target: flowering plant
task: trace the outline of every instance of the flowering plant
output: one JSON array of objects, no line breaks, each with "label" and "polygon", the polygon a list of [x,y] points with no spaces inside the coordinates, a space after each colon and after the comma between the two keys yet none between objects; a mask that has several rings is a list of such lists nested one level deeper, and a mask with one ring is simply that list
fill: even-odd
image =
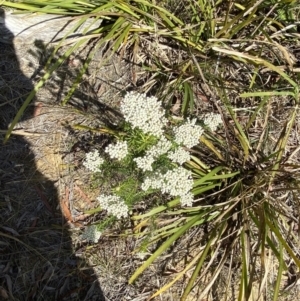
[{"label": "flowering plant", "polygon": [[[197,145],[205,129],[200,125],[196,124],[196,119],[186,121],[181,124],[171,128],[171,134],[167,135],[166,132],[168,121],[160,102],[154,97],[148,97],[144,94],[139,94],[131,92],[125,96],[121,106],[121,111],[127,124],[127,134],[124,141],[120,141],[114,142],[106,147],[104,152],[108,154],[110,159],[114,159],[121,161],[129,157],[135,168],[143,176],[140,187],[143,191],[155,190],[173,197],[179,197],[182,206],[192,206],[193,200],[192,187],[193,189],[193,176],[191,171],[181,165],[191,160],[191,155],[188,149]],[[130,211],[120,196],[99,196],[98,199],[101,207],[111,214],[118,218],[127,217]],[[98,150],[94,150],[87,154],[83,165],[92,172],[101,173],[101,165],[106,161],[100,155]],[[208,118],[204,117],[204,123],[215,130],[221,122],[220,115],[214,114],[210,114]],[[164,166],[157,164],[162,158],[164,162]],[[140,147],[136,149],[136,144],[142,140]],[[123,207],[123,212],[118,211]]]},{"label": "flowering plant", "polygon": [[[172,208],[182,215],[187,214],[178,233],[182,234],[191,227],[201,224],[201,218],[199,221],[199,207],[195,207],[196,197],[204,192],[221,185],[221,181],[236,174],[217,174],[222,171],[223,167],[218,167],[212,170],[192,154],[192,148],[196,147],[207,128],[214,132],[222,122],[220,115],[211,113],[203,116],[204,127],[198,123],[197,118],[184,120],[177,122],[171,117],[167,117],[160,101],[153,97],[148,97],[144,94],[130,92],[124,98],[121,104],[121,111],[125,121],[121,126],[123,135],[115,135],[117,139],[107,146],[100,156],[100,150],[94,150],[86,155],[83,165],[95,174],[95,177],[109,179],[111,185],[108,192],[100,195],[97,200],[101,209],[106,210],[107,214],[114,220],[126,218],[130,216],[138,202],[144,201],[150,211],[142,215],[137,213],[130,218],[137,221],[150,216],[154,216]],[[162,252],[167,248],[169,244],[163,244],[159,253],[154,253],[138,271],[131,278],[131,282]],[[161,237],[167,237],[174,233],[172,229],[179,225],[171,225],[162,233],[163,228],[153,235],[148,244],[150,244],[157,239],[157,234]],[[89,236],[92,241],[96,242],[100,236],[94,234]],[[95,231],[101,232],[104,227],[100,226],[91,228]],[[151,195],[160,196],[159,203],[153,199]],[[172,242],[176,237],[171,236],[167,242]],[[114,180],[116,172],[118,174],[116,183]],[[196,219],[191,219],[191,215],[195,215]],[[92,230],[88,228],[88,234]],[[216,216],[215,212],[212,216]]]}]

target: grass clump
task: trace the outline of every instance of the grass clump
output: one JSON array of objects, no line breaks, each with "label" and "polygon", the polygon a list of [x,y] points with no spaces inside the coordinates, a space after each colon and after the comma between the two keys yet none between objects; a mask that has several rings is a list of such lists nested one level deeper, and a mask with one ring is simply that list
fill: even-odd
[{"label": "grass clump", "polygon": [[[298,171],[299,161],[295,144],[295,133],[298,121],[299,78],[294,49],[299,44],[294,26],[298,20],[299,7],[295,1],[250,1],[235,2],[193,0],[177,1],[137,1],[98,1],[61,3],[23,1],[22,4],[4,1],[3,5],[30,11],[58,14],[78,15],[78,26],[83,24],[87,18],[103,19],[102,25],[92,33],[84,34],[72,47],[68,48],[57,62],[51,63],[54,55],[63,44],[63,39],[56,47],[46,67],[46,73],[37,85],[37,90],[74,50],[96,40],[94,49],[89,55],[70,91],[62,103],[66,104],[79,83],[97,49],[107,43],[109,50],[103,60],[107,60],[114,53],[131,60],[134,65],[132,79],[134,89],[157,97],[164,105],[160,104],[155,97],[132,93],[127,93],[120,108],[124,118],[115,129],[106,128],[102,130],[115,140],[108,148],[98,150],[98,155],[103,157],[92,170],[102,171],[94,174],[94,183],[107,189],[98,202],[111,214],[96,230],[101,232],[106,227],[119,219],[130,218],[134,223],[133,235],[144,239],[139,250],[148,250],[152,254],[130,278],[130,284],[154,262],[195,229],[197,234],[190,242],[193,247],[193,255],[185,259],[184,267],[170,281],[153,294],[153,298],[169,288],[181,279],[186,279],[180,300],[187,300],[188,294],[196,292],[199,300],[208,296],[219,282],[225,270],[228,276],[223,286],[225,296],[231,289],[232,281],[238,283],[237,300],[248,300],[268,295],[267,284],[271,282],[272,300],[278,300],[282,292],[282,276],[289,273],[291,261],[297,272],[300,267],[298,234],[293,228],[299,214],[298,194],[299,188]],[[36,94],[36,90],[30,94],[8,131],[7,138],[24,110]],[[275,280],[269,278],[273,259],[277,262],[277,276]],[[136,208],[141,201],[145,203],[142,212]],[[209,280],[203,281],[208,274]]]}]

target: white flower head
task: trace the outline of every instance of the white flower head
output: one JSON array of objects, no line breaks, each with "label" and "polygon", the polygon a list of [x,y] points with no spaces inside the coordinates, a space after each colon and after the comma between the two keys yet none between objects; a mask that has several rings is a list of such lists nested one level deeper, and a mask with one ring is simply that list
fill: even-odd
[{"label": "white flower head", "polygon": [[163,128],[166,124],[167,120],[164,116],[165,113],[160,101],[158,101],[156,97],[147,97],[146,94],[141,94],[133,92],[128,92],[121,103],[121,111],[126,121],[130,123],[133,127],[141,129],[144,133],[148,133],[153,135],[159,137],[163,134]]},{"label": "white flower head", "polygon": [[168,194],[172,196],[184,196],[189,194],[193,187],[192,173],[184,168],[180,166],[180,167],[168,171],[167,173],[163,174],[156,173],[151,176],[146,178],[141,186],[142,190],[146,191],[151,188],[154,189],[160,189],[163,194]]},{"label": "white flower head", "polygon": [[110,158],[113,159],[115,158],[120,161],[126,157],[128,153],[128,146],[126,141],[122,142],[123,141],[119,141],[115,144],[111,144],[109,145],[105,148],[105,152],[109,154]]},{"label": "white flower head", "polygon": [[172,143],[163,136],[162,136],[159,141],[146,152],[147,155],[150,156],[151,156],[156,159],[157,158],[162,155],[168,152],[168,150],[172,147]]},{"label": "white flower head", "polygon": [[143,184],[142,182],[141,189],[144,191],[146,191],[150,189],[161,189],[161,188],[163,184],[163,175],[158,173],[156,173],[149,177],[147,177],[145,178]]},{"label": "white flower head", "polygon": [[220,114],[210,113],[203,115],[204,122],[212,131],[216,131],[217,127],[221,124],[222,124],[222,118]]},{"label": "white flower head", "polygon": [[192,193],[188,193],[184,195],[181,195],[180,198],[181,207],[182,205],[183,207],[186,206],[191,207],[193,203],[194,199],[194,197]]},{"label": "white flower head", "polygon": [[97,199],[102,209],[106,210],[108,214],[109,214],[116,216],[119,220],[123,217],[127,217],[128,215],[129,210],[123,199],[118,196],[114,195],[100,195]]},{"label": "white flower head", "polygon": [[102,233],[98,230],[96,225],[91,225],[87,227],[86,227],[83,234],[81,235],[81,239],[86,240],[90,242],[90,241],[96,243],[98,242],[99,238],[100,238]]},{"label": "white flower head", "polygon": [[152,179],[148,177],[146,177],[143,182],[141,186],[141,188],[143,191],[147,191],[151,188],[153,188],[152,185]]},{"label": "white flower head", "polygon": [[161,190],[163,193],[167,193],[172,196],[178,196],[185,195],[190,192],[193,187],[193,182],[192,175],[191,171],[188,170],[180,166],[180,167],[170,170],[165,174],[164,173],[163,178]]},{"label": "white flower head", "polygon": [[165,154],[172,147],[172,143],[169,141],[163,136],[162,136],[159,141],[148,150],[146,151],[146,155],[142,157],[140,157],[133,159],[136,163],[138,168],[142,169],[144,172],[147,171],[151,171],[153,170],[152,165],[157,158],[161,155]]},{"label": "white flower head", "polygon": [[175,141],[179,144],[183,145],[189,148],[193,147],[199,143],[199,139],[202,134],[204,131],[202,127],[198,125],[196,125],[196,119],[191,120],[191,122],[188,118],[187,122],[179,126],[174,128],[175,137]]},{"label": "white flower head", "polygon": [[147,155],[143,157],[138,157],[133,159],[136,163],[138,168],[142,169],[142,171],[153,171],[152,164],[155,160],[153,156],[149,155],[147,157]]},{"label": "white flower head", "polygon": [[168,154],[168,158],[173,161],[171,162],[177,163],[181,165],[186,162],[190,160],[191,158],[190,153],[183,148],[184,147],[179,147],[179,148],[172,152],[169,152]]},{"label": "white flower head", "polygon": [[85,160],[83,163],[84,166],[88,169],[93,172],[101,172],[100,166],[104,163],[104,159],[100,157],[98,149],[93,151],[88,153],[87,152]]}]

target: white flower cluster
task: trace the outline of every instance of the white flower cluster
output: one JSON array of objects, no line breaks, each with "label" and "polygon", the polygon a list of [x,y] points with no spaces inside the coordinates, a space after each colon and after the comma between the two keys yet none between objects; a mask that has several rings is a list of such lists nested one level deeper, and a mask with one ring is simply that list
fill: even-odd
[{"label": "white flower cluster", "polygon": [[191,120],[191,122],[188,118],[187,122],[179,126],[174,128],[175,137],[175,141],[179,144],[183,145],[189,148],[191,148],[199,143],[199,139],[202,134],[204,130],[201,126],[197,125],[196,124],[196,119]]},{"label": "white flower cluster", "polygon": [[204,122],[212,131],[216,131],[217,127],[221,124],[222,124],[222,119],[220,114],[210,113],[206,114],[203,116]]},{"label": "white flower cluster", "polygon": [[88,169],[93,172],[101,172],[100,166],[104,163],[104,159],[100,157],[98,149],[93,151],[88,153],[87,152],[85,160],[83,163],[84,166]]},{"label": "white flower cluster", "polygon": [[142,190],[146,191],[150,188],[155,189],[160,189],[162,193],[171,195],[172,196],[179,196],[181,201],[182,206],[191,206],[193,201],[193,196],[191,192],[193,185],[192,173],[184,168],[183,167],[179,167],[172,170],[167,171],[167,173],[163,174],[156,173],[151,176],[146,178],[141,186]]},{"label": "white flower cluster", "polygon": [[168,152],[171,147],[172,147],[172,143],[163,136],[159,140],[156,145],[152,146],[146,153],[147,156],[150,156],[154,158],[157,158],[162,155]]},{"label": "white flower cluster", "polygon": [[191,158],[190,153],[182,148],[184,147],[179,147],[179,148],[172,152],[169,152],[168,154],[168,158],[173,161],[171,162],[178,163],[180,165],[181,165],[186,162],[190,160]]},{"label": "white flower cluster", "polygon": [[151,175],[153,176],[147,177],[145,178],[141,186],[141,189],[144,191],[146,191],[150,189],[150,188],[155,189],[161,189],[163,180],[163,175],[158,173],[155,173]]},{"label": "white flower cluster", "polygon": [[159,156],[164,154],[168,152],[168,151],[172,146],[172,142],[168,141],[163,135],[158,142],[148,150],[147,151],[145,156],[133,159],[136,163],[138,167],[144,171],[152,171],[152,164]]},{"label": "white flower cluster", "polygon": [[102,234],[99,230],[98,230],[96,225],[91,225],[87,227],[86,227],[84,232],[81,236],[81,237],[82,240],[86,240],[90,242],[90,241],[96,243],[97,243]]},{"label": "white flower cluster", "polygon": [[182,167],[179,167],[172,170],[167,171],[167,172],[163,177],[164,181],[162,186],[161,189],[163,193],[167,193],[171,195],[172,196],[182,196],[187,194],[192,189],[193,185],[192,172]]},{"label": "white flower cluster", "polygon": [[128,92],[121,103],[121,111],[126,121],[130,123],[135,128],[139,128],[145,133],[153,134],[155,136],[160,137],[163,133],[163,128],[166,124],[167,120],[164,116],[164,111],[161,106],[161,102],[155,97],[147,97],[146,94],[140,94],[133,92]]},{"label": "white flower cluster", "polygon": [[136,163],[138,168],[142,169],[144,172],[149,171],[153,171],[152,164],[155,160],[152,156],[145,156],[143,157],[138,157],[133,159]]},{"label": "white flower cluster", "polygon": [[105,148],[105,152],[109,154],[110,158],[113,159],[115,158],[120,161],[121,160],[127,156],[128,152],[128,146],[126,141],[122,142],[123,141],[119,141],[115,144],[111,144],[109,145]]},{"label": "white flower cluster", "polygon": [[188,192],[190,193],[188,193],[184,195],[180,196],[180,202],[182,206],[186,206],[191,207],[194,201],[194,197],[192,193]]},{"label": "white flower cluster", "polygon": [[128,208],[123,199],[122,200],[119,196],[113,195],[100,195],[97,199],[102,209],[107,210],[107,213],[116,216],[119,220],[123,217],[127,217],[128,215]]}]

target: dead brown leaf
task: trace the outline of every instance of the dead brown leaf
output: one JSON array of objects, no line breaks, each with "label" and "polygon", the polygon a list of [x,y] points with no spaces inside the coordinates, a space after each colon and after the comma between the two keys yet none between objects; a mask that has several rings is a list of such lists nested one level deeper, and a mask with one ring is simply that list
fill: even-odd
[{"label": "dead brown leaf", "polygon": [[78,192],[81,197],[88,203],[90,207],[92,206],[92,202],[88,196],[86,195],[78,185],[74,185],[74,190]]},{"label": "dead brown leaf", "polygon": [[72,224],[73,220],[72,215],[69,209],[69,189],[67,186],[65,189],[65,197],[60,202],[61,208],[63,215],[67,221],[71,222]]}]

